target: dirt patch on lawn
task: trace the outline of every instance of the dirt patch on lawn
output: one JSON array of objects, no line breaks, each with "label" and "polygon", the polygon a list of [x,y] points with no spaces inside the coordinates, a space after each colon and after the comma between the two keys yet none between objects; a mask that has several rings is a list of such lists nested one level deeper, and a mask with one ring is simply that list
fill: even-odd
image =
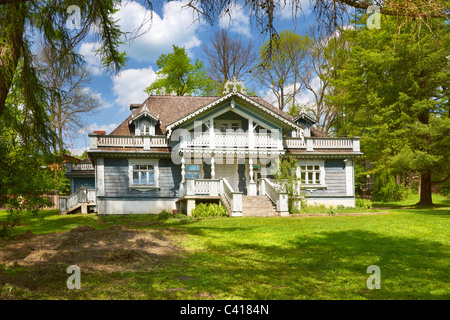
[{"label": "dirt patch on lawn", "polygon": [[0,265],[11,266],[22,266],[37,267],[50,270],[57,266],[59,270],[63,266],[76,265],[85,271],[103,271],[108,272],[141,270],[169,258],[176,256],[180,249],[175,239],[179,239],[180,231],[176,229],[156,229],[144,230],[129,229],[122,226],[114,226],[108,229],[98,230],[89,226],[81,226],[66,232],[38,235],[28,233],[15,239],[0,242]]}]

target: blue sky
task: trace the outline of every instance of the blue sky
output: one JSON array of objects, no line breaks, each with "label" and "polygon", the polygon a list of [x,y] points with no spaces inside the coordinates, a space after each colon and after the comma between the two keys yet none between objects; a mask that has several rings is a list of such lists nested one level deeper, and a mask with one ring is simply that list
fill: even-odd
[{"label": "blue sky", "polygon": [[[220,19],[212,26],[205,22],[197,19],[198,17],[191,8],[183,8],[187,0],[166,2],[154,8],[152,24],[148,31],[131,42],[126,42],[123,48],[127,53],[128,60],[124,69],[117,75],[106,74],[102,68],[100,61],[93,51],[98,47],[98,40],[93,32],[81,44],[78,52],[84,56],[88,67],[92,74],[92,80],[87,89],[97,96],[102,101],[102,107],[96,114],[85,118],[86,127],[80,130],[74,138],[67,140],[67,146],[74,154],[81,155],[87,148],[89,144],[88,134],[94,130],[105,130],[108,134],[123,121],[129,114],[129,105],[133,103],[141,103],[148,97],[143,91],[155,78],[158,70],[156,61],[160,55],[171,52],[173,45],[185,47],[192,61],[198,58],[206,63],[202,44],[208,45],[211,35],[220,28],[229,28],[230,34],[253,41],[257,47],[261,46],[265,40],[251,20],[246,10],[239,6],[231,8],[231,20],[226,16]],[[297,16],[296,21],[292,16],[292,9],[289,5],[284,8],[278,8],[276,26],[278,32],[287,29],[292,30],[300,34],[304,34],[307,25],[315,22],[308,0],[303,0],[303,9],[304,13]],[[139,1],[124,1],[116,14],[122,31],[133,31],[150,14]],[[270,100],[270,90],[263,88],[254,88],[258,96],[264,97]]]}]

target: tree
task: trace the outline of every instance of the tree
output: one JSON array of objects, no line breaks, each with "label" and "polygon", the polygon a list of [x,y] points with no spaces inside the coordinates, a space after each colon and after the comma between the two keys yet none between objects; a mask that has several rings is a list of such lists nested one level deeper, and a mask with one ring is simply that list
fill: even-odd
[{"label": "tree", "polygon": [[57,136],[57,140],[54,145],[54,152],[61,156],[64,149],[64,138],[79,129],[84,127],[83,117],[96,111],[100,106],[100,102],[98,98],[85,88],[92,78],[86,67],[81,67],[71,71],[72,65],[69,61],[62,61],[57,59],[53,50],[44,44],[42,44],[42,49],[37,58],[37,66],[40,72],[40,77],[47,93],[47,103],[53,130],[54,130]]},{"label": "tree", "polygon": [[47,153],[41,141],[41,131],[33,121],[33,110],[29,110],[24,103],[24,94],[20,84],[23,80],[23,76],[20,72],[20,67],[13,78],[11,93],[7,97],[3,114],[0,118],[0,148],[1,152],[0,163],[0,207],[7,207],[10,222],[0,230],[0,236],[10,234],[10,229],[18,220],[22,211],[27,211],[36,216],[39,209],[50,204],[47,197],[43,196],[46,191],[55,189],[54,176],[49,165],[53,163],[55,159],[51,154]]},{"label": "tree", "polygon": [[450,167],[447,160],[450,155],[450,141],[448,135],[450,131],[449,109],[450,65],[448,58],[449,46],[449,25],[444,21],[437,19],[428,22],[433,28],[420,28],[414,23],[403,25],[400,33],[395,18],[385,17],[379,30],[366,28],[364,14],[355,29],[343,31],[350,46],[341,48],[347,60],[341,67],[334,70],[336,78],[332,80],[332,86],[347,90],[344,94],[330,98],[346,116],[339,133],[362,136],[361,143],[366,157],[375,164],[377,172],[396,170],[398,174],[410,170],[421,174],[420,205],[432,205],[431,190],[433,175],[450,172]]},{"label": "tree", "polygon": [[[0,2],[1,13],[0,18],[0,69],[0,116],[2,115],[6,98],[12,84],[13,77],[20,59],[23,58],[21,66],[23,75],[28,79],[23,85],[26,97],[25,101],[29,109],[37,110],[36,116],[41,114],[39,102],[33,97],[37,91],[43,91],[42,85],[37,77],[33,62],[34,61],[31,49],[31,39],[37,33],[42,36],[43,42],[54,51],[56,59],[70,61],[74,64],[73,71],[83,62],[75,50],[76,45],[88,34],[90,28],[95,27],[99,34],[101,45],[97,52],[102,59],[106,70],[117,72],[125,65],[125,54],[118,51],[122,34],[116,21],[114,21],[112,15],[120,1],[116,0],[77,1],[80,15],[78,21],[80,25],[80,29],[70,28],[65,23],[71,15],[66,11],[74,3],[70,1],[20,1],[9,0]],[[42,120],[36,117],[36,121]]]},{"label": "tree", "polygon": [[149,94],[176,94],[177,96],[190,95],[194,95],[210,91],[213,84],[212,79],[208,78],[202,62],[197,59],[193,65],[187,54],[185,48],[181,48],[174,45],[173,48],[173,52],[168,54],[163,54],[158,58],[157,63],[159,70],[157,73],[157,79],[148,87],[143,91]]},{"label": "tree", "polygon": [[281,191],[286,193],[288,198],[288,209],[289,213],[296,213],[298,210],[298,203],[302,201],[300,197],[301,197],[300,186],[300,179],[297,175],[297,161],[292,157],[288,157],[286,158],[282,158],[278,166],[277,170],[274,174],[274,180],[281,190]]},{"label": "tree", "polygon": [[222,84],[222,87],[229,80],[233,79],[235,77],[241,81],[246,81],[252,68],[256,58],[256,54],[254,50],[254,45],[252,41],[245,42],[240,38],[231,39],[226,28],[216,32],[211,38],[211,45],[203,45],[203,49],[206,55],[208,63],[208,72],[213,80]]},{"label": "tree", "polygon": [[283,110],[288,105],[295,105],[295,97],[299,92],[301,88],[300,80],[300,76],[307,53],[306,49],[310,40],[307,36],[305,37],[286,30],[280,33],[280,37],[270,57],[268,57],[268,48],[271,42],[267,41],[260,49],[260,55],[257,66],[256,77],[259,82],[264,86],[271,89],[277,100],[278,107]]}]

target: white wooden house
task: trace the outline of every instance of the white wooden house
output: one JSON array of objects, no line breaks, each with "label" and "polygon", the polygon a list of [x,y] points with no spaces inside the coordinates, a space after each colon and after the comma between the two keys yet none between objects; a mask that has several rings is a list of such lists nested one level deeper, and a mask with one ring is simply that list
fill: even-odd
[{"label": "white wooden house", "polygon": [[287,215],[287,195],[278,190],[272,178],[277,162],[281,158],[291,156],[297,160],[297,174],[301,179],[301,187],[306,193],[308,204],[315,204],[355,206],[354,170],[353,160],[361,155],[359,138],[332,138],[314,128],[315,120],[303,113],[293,117],[285,113],[259,97],[247,96],[235,88],[231,91],[221,96],[198,97],[194,96],[150,96],[141,104],[131,104],[129,117],[108,135],[101,132],[89,134],[90,146],[88,154],[92,164],[70,170],[74,186],[77,179],[91,179],[79,190],[72,186],[73,194],[66,199],[62,199],[61,212],[66,213],[82,208],[86,212],[90,206],[94,206],[99,214],[119,214],[158,213],[163,210],[180,210],[189,214],[198,201],[217,201],[223,203],[231,216],[256,216]]}]

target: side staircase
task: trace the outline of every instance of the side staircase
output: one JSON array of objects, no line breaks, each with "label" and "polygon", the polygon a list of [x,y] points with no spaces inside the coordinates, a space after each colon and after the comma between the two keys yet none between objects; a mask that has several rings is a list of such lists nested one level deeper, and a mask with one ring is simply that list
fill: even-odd
[{"label": "side staircase", "polygon": [[95,207],[96,203],[96,195],[95,190],[87,189],[81,189],[74,193],[69,196],[60,196],[60,214],[66,214],[73,213],[79,211],[83,214],[89,213],[89,209]]},{"label": "side staircase", "polygon": [[268,196],[264,195],[257,196],[242,196],[242,216],[252,217],[250,216],[259,217],[269,217],[278,215],[276,205],[270,200]]}]

